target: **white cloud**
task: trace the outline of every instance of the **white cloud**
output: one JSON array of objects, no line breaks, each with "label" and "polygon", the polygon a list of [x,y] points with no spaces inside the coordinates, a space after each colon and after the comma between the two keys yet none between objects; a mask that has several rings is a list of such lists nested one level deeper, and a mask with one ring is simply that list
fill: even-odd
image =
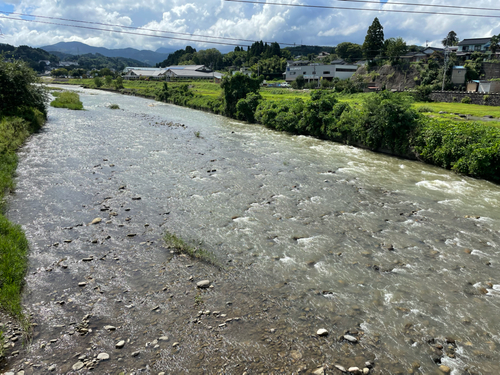
[{"label": "white cloud", "polygon": [[[346,41],[362,44],[368,27],[377,16],[384,28],[385,38],[402,37],[410,44],[425,45],[426,41],[437,46],[450,30],[454,30],[461,39],[488,36],[500,33],[500,18],[489,18],[456,17],[441,15],[397,13],[384,12],[379,9],[410,10],[408,6],[393,5],[390,1],[384,5],[342,2],[336,3],[319,0],[314,4],[367,9],[363,11],[332,9],[317,9],[271,5],[246,4],[219,0],[192,1],[186,0],[117,0],[112,2],[108,0],[6,0],[4,6],[14,7],[16,12],[124,26],[141,27],[155,30],[253,40],[275,41],[294,44],[333,45]],[[234,48],[201,42],[173,39],[155,38],[150,36],[113,33],[109,31],[62,26],[71,22],[61,20],[37,19],[46,23],[26,22],[15,20],[18,16],[13,15],[0,19],[0,26],[4,35],[1,42],[17,45],[25,44],[35,46],[47,45],[63,41],[80,41],[92,45],[113,48],[129,47],[154,50],[160,47],[184,48],[187,44],[199,49],[216,47],[225,50]],[[490,14],[485,11],[464,10],[453,8],[430,8],[418,7],[419,11]],[[476,7],[497,7],[493,0],[478,0],[472,5]],[[185,35],[164,34],[153,31],[137,31],[138,33],[189,38]],[[99,25],[73,23],[73,25],[106,29],[111,27]],[[470,2],[465,0],[455,0],[453,6],[471,6]],[[425,0],[426,3],[442,4],[445,0]],[[277,0],[282,2],[299,4],[299,0]],[[192,38],[201,41],[206,39],[199,37]],[[241,41],[242,46],[252,43]]]}]

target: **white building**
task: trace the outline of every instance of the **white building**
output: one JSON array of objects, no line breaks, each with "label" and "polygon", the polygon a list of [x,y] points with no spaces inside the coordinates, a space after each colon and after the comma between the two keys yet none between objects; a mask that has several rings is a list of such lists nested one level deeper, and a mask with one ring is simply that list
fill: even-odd
[{"label": "white building", "polygon": [[165,80],[184,79],[222,79],[222,74],[211,70],[203,65],[185,65],[183,66],[172,66],[164,68],[126,68],[127,73],[123,77],[130,80],[139,79],[143,78],[144,79]]},{"label": "white building", "polygon": [[357,70],[357,65],[341,63],[337,61],[333,62],[335,63],[327,64],[311,63],[307,61],[289,61],[284,75],[287,82],[293,82],[298,76],[302,75],[307,82],[311,82],[325,79],[326,80],[330,81],[337,77],[341,80],[350,78]]}]

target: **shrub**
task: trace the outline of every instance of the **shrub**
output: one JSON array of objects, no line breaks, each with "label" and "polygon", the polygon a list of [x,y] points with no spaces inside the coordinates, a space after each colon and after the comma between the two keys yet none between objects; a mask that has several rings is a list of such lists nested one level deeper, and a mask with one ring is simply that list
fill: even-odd
[{"label": "shrub", "polygon": [[83,110],[83,103],[79,100],[79,96],[76,92],[64,91],[64,92],[58,93],[57,97],[49,104],[52,106],[58,108],[66,108],[74,110]]},{"label": "shrub", "polygon": [[95,77],[94,79],[94,83],[95,87],[99,88],[100,87],[103,85],[103,82],[101,78],[99,77]]},{"label": "shrub", "polygon": [[444,168],[451,169],[457,172],[476,177],[489,179],[495,181],[500,181],[500,128],[489,126],[474,122],[470,123],[447,121],[438,121],[434,119],[427,119],[423,124],[421,130],[415,139],[414,146],[421,159]]},{"label": "shrub", "polygon": [[261,98],[260,94],[250,93],[244,98],[239,100],[236,106],[236,118],[242,120],[246,121],[251,123],[255,121],[254,115],[257,107]]},{"label": "shrub", "polygon": [[470,97],[468,96],[464,96],[466,97],[462,98],[461,103],[466,104],[470,104],[472,101]]},{"label": "shrub", "polygon": [[422,106],[417,109],[418,112],[423,113],[430,113],[435,111],[431,108],[427,106]]},{"label": "shrub", "polygon": [[484,95],[483,98],[483,102],[486,103],[489,101],[490,97],[489,95]]}]

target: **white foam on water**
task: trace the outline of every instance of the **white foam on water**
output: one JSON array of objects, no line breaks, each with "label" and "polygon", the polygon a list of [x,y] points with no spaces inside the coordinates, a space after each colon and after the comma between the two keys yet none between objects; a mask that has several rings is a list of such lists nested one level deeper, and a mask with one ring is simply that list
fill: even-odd
[{"label": "white foam on water", "polygon": [[439,204],[454,206],[457,204],[459,204],[462,202],[458,199],[445,199],[447,200],[443,200],[436,202]]},{"label": "white foam on water", "polygon": [[476,249],[472,250],[471,254],[474,255],[475,255],[483,257],[488,257],[489,255],[479,250],[474,250]]},{"label": "white foam on water", "polygon": [[312,203],[319,204],[324,200],[323,198],[318,196],[313,196],[315,197],[311,197],[310,199]]},{"label": "white foam on water", "polygon": [[289,257],[286,255],[284,255],[279,261],[284,263],[287,264],[297,264],[297,263],[293,258]]}]

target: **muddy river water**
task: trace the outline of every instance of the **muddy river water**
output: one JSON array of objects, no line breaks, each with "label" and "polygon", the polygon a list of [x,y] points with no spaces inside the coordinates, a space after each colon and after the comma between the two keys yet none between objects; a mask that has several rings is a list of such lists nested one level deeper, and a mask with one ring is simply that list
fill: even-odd
[{"label": "muddy river water", "polygon": [[[21,150],[16,192],[8,201],[8,217],[23,226],[31,244],[30,265],[23,302],[34,326],[30,342],[8,339],[9,351],[1,371],[40,373],[232,374],[311,373],[341,374],[339,367],[366,369],[375,374],[500,374],[500,185],[459,176],[442,169],[313,138],[284,134],[219,116],[144,99],[100,91],[71,88],[79,91],[85,112],[50,108],[47,126]],[[187,258],[165,245],[162,237],[168,231],[215,254],[219,267]],[[207,279],[212,287],[200,290],[195,283]],[[318,329],[328,330],[328,336],[317,336]],[[109,104],[118,104],[120,109],[108,109]]]}]

